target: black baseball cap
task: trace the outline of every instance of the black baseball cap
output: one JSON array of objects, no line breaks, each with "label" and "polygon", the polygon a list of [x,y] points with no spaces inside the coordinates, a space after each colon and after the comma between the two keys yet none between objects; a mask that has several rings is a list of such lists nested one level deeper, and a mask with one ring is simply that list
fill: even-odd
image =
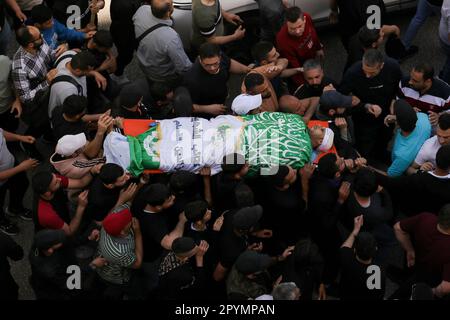
[{"label": "black baseball cap", "polygon": [[265,254],[262,254],[252,250],[247,250],[240,255],[236,261],[235,266],[238,272],[245,274],[243,275],[248,275],[266,270],[271,264],[272,260],[271,257]]},{"label": "black baseball cap", "polygon": [[263,210],[262,206],[258,205],[254,205],[256,206],[245,207],[239,210],[234,214],[232,222],[233,226],[237,229],[242,230],[249,230],[253,227],[257,225],[262,216]]}]

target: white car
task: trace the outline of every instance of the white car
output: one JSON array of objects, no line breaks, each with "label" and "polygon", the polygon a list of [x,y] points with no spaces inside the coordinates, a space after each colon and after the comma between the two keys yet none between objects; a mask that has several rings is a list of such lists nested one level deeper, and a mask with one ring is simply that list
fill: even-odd
[{"label": "white car", "polygon": [[[190,46],[190,41],[192,30],[192,0],[174,0],[174,11],[173,16],[175,23],[175,28],[180,35],[187,50]],[[330,13],[329,4],[329,0],[289,0],[291,5],[299,6],[304,11],[311,15],[316,25],[320,26],[328,24],[328,17]],[[237,14],[242,17],[258,17],[258,4],[253,0],[221,0],[220,2],[223,9],[232,13]],[[415,0],[384,0],[387,10],[391,11],[409,8],[415,5],[417,1]]]}]

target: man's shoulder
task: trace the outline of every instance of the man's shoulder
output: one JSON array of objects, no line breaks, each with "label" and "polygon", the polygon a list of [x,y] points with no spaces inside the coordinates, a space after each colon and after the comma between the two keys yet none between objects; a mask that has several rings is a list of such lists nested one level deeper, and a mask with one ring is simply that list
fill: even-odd
[{"label": "man's shoulder", "polygon": [[446,100],[450,97],[450,86],[445,82],[440,79],[434,77],[432,86],[429,92],[436,96],[438,96]]}]

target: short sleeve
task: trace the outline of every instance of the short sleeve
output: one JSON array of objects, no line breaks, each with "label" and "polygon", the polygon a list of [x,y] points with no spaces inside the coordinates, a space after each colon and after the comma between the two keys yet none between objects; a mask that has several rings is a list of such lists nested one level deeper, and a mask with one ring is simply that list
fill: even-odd
[{"label": "short sleeve", "polygon": [[169,231],[166,224],[164,220],[158,217],[156,217],[147,223],[146,222],[145,228],[147,228],[148,233],[154,241],[160,244],[162,240],[165,236],[169,234]]},{"label": "short sleeve", "polygon": [[400,221],[400,226],[403,231],[409,233],[414,233],[416,230],[418,225],[420,225],[421,219],[427,214],[425,213],[423,214],[417,215]]},{"label": "short sleeve", "polygon": [[69,178],[68,178],[65,176],[60,175],[56,175],[57,177],[61,179],[61,186],[63,189],[67,189],[69,184]]},{"label": "short sleeve", "polygon": [[57,230],[62,229],[65,223],[58,215],[49,202],[41,200],[39,200],[38,211],[38,220],[40,225],[44,228],[52,229]]}]

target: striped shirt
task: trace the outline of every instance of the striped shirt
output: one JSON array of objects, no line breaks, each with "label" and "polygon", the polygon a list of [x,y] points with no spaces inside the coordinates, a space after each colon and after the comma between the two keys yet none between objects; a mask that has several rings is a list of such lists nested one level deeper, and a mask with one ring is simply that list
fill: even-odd
[{"label": "striped shirt", "polygon": [[[104,280],[111,283],[120,285],[129,282],[131,275],[131,266],[136,262],[134,233],[132,229],[130,230],[130,234],[123,238],[120,238],[111,236],[102,228],[101,230],[98,251],[98,256],[101,256],[107,260],[108,264],[101,268],[96,269],[99,276]],[[124,208],[122,206],[115,209],[112,214]]]},{"label": "striped shirt", "polygon": [[419,109],[426,114],[429,110],[438,113],[450,109],[450,86],[440,79],[434,78],[430,89],[426,93],[422,95],[417,91],[409,86],[409,82],[410,78],[409,76],[401,80],[399,87],[398,98],[406,100],[411,106]]}]

